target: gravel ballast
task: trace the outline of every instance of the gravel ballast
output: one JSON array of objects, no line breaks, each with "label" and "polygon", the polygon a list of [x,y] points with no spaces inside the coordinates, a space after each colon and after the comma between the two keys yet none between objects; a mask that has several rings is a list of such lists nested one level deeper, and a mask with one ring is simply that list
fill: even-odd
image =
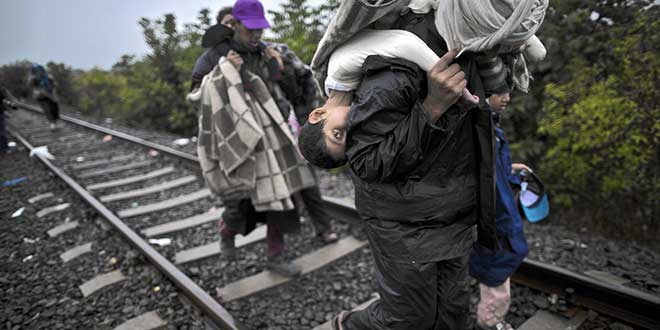
[{"label": "gravel ballast", "polygon": [[[339,310],[351,308],[367,300],[375,290],[371,252],[368,247],[328,267],[305,276],[295,283],[276,288],[260,294],[223,305],[241,322],[251,329],[308,329],[327,320]],[[596,270],[607,272],[628,281],[625,285],[660,297],[660,274],[656,271],[660,263],[660,255],[636,242],[617,240],[600,236],[580,227],[568,228],[553,224],[551,219],[537,224],[524,223],[530,250],[529,258],[565,268],[577,272]],[[207,259],[183,265],[182,269],[207,291],[213,293],[216,289],[236,280],[261,271],[265,262],[265,243],[259,242],[240,250],[238,260],[227,260],[221,257]],[[538,309],[560,310],[567,309],[562,297],[552,297],[527,288],[514,285],[512,290],[513,302],[507,320],[517,327]],[[173,244],[159,250],[171,259],[177,250],[203,244],[216,239],[215,223],[209,223],[201,227],[170,235],[174,240]],[[349,200],[353,200],[353,188],[346,174],[340,171],[319,171],[321,190],[325,195]],[[292,259],[321,246],[319,242],[312,240],[313,230],[309,223],[303,225],[301,235],[288,235],[287,240],[287,253]],[[117,125],[112,125],[117,129],[164,145],[173,146],[171,142],[180,136],[149,131],[123,128]],[[130,220],[138,229],[160,223],[157,215],[147,215]],[[593,329],[622,329],[617,325],[600,327],[614,322],[605,320],[601,317],[593,316],[590,320]],[[180,218],[193,215],[198,211],[183,207],[171,210]],[[476,305],[478,294],[478,284],[473,280],[472,308]],[[219,201],[211,199],[201,203],[204,209],[220,205]],[[349,234],[349,227],[335,222],[335,227],[344,236]],[[186,146],[176,148],[194,154],[194,142]],[[140,204],[149,203],[154,196],[139,199]],[[115,206],[128,206],[128,202],[117,202]],[[179,190],[166,193],[162,196],[175,195]]]},{"label": "gravel ballast", "polygon": [[[1,297],[0,325],[4,329],[112,329],[127,320],[150,311],[156,311],[160,317],[168,323],[168,329],[202,329],[202,324],[191,316],[191,308],[180,301],[179,294],[173,285],[123,240],[111,231],[106,231],[98,223],[104,221],[58,178],[49,173],[44,165],[35,158],[28,158],[25,148],[13,148],[11,154],[0,156],[2,167],[0,183],[25,176],[25,181],[9,187],[0,187],[1,200],[0,205],[0,257],[4,261],[0,271],[0,286],[3,293]],[[84,298],[78,286],[98,275],[119,269],[127,279]],[[92,251],[64,264],[59,255],[69,249],[88,242],[93,242]],[[79,227],[51,238],[47,235],[47,231],[67,221],[79,221]],[[45,207],[64,202],[72,203],[70,208],[40,218],[36,218],[36,212]],[[45,192],[52,192],[55,196],[30,204],[27,200]],[[26,207],[20,216],[11,218],[13,212],[22,207]]]}]

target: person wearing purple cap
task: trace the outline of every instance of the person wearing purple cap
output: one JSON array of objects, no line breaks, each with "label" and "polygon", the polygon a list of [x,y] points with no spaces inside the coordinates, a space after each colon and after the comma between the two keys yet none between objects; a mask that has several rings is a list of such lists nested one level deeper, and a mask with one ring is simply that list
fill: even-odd
[{"label": "person wearing purple cap", "polygon": [[[238,0],[234,5],[229,18],[226,12],[218,19],[218,24],[208,30],[207,34],[214,33],[205,38],[208,42],[202,45],[207,48],[197,61],[192,76],[191,91],[201,86],[203,78],[218,64],[221,57],[225,56],[234,63],[239,65],[239,72],[243,78],[248,72],[256,75],[263,81],[284,118],[288,118],[293,108],[297,118],[306,118],[309,111],[314,108],[317,94],[310,70],[284,45],[270,45],[262,42],[263,30],[271,26],[265,16],[262,4],[256,0]],[[220,230],[223,253],[234,250],[234,235],[245,234],[253,225],[254,220],[258,219],[268,224],[267,245],[267,268],[288,275],[296,275],[300,270],[283,259],[284,242],[283,235],[292,232],[298,227],[299,217],[296,212],[257,212],[249,199],[222,195],[225,209],[220,225]],[[337,234],[332,230],[330,216],[325,209],[318,185],[300,190],[303,200],[319,238],[326,244],[338,240]],[[249,80],[244,78],[243,84],[248,92],[250,87]]]}]

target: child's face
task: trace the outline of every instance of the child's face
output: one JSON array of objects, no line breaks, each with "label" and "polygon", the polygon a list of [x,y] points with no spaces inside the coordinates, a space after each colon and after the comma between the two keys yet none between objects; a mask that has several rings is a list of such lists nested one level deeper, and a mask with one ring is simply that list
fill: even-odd
[{"label": "child's face", "polygon": [[344,157],[346,140],[348,112],[350,108],[349,106],[331,106],[326,103],[323,107],[313,110],[308,117],[308,121],[312,124],[318,124],[323,122],[323,129],[324,140],[326,147],[326,151],[333,159],[340,159]]},{"label": "child's face", "polygon": [[498,113],[499,113],[505,110],[507,106],[511,99],[510,98],[510,94],[508,93],[504,93],[502,94],[494,94],[489,97],[489,103],[492,110]]}]

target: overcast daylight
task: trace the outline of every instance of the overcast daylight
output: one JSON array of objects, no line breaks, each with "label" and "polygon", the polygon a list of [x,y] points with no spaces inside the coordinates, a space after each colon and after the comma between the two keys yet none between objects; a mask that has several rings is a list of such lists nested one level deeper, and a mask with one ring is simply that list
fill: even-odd
[{"label": "overcast daylight", "polygon": [[660,37],[660,0],[0,0],[0,329],[195,330],[660,330]]},{"label": "overcast daylight", "polygon": [[[184,23],[195,22],[198,12],[203,8],[209,8],[213,14],[220,8],[233,4],[233,0],[140,0],[136,1],[78,0],[47,1],[43,0],[11,0],[0,2],[0,65],[22,60],[44,63],[51,61],[63,63],[77,69],[89,69],[95,66],[108,70],[123,54],[143,55],[148,51],[138,21],[143,17],[154,19],[171,12],[175,15],[180,26]],[[267,0],[263,2],[265,10],[273,10],[278,8],[281,0]]]}]

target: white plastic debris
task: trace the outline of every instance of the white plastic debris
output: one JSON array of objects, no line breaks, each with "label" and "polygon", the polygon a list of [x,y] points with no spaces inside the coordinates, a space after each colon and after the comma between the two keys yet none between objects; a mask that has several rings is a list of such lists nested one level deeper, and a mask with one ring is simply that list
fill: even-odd
[{"label": "white plastic debris", "polygon": [[161,239],[149,239],[148,243],[161,246],[166,246],[171,244],[172,242],[173,241],[169,238],[163,238]]},{"label": "white plastic debris", "polygon": [[50,154],[48,150],[48,146],[41,146],[33,148],[30,154],[31,157],[35,155],[41,156],[51,160],[53,160],[56,158],[51,154]]},{"label": "white plastic debris", "polygon": [[76,162],[82,162],[86,159],[83,157],[77,157],[76,160]]},{"label": "white plastic debris", "polygon": [[12,141],[8,142],[7,146],[11,148],[17,147],[16,146],[16,142]]},{"label": "white plastic debris", "polygon": [[11,218],[15,218],[21,216],[23,212],[25,209],[25,207],[22,207],[18,209],[13,213],[12,212]]},{"label": "white plastic debris", "polygon": [[112,141],[113,138],[112,135],[107,135],[103,137],[102,141],[104,142],[108,142]]},{"label": "white plastic debris", "polygon": [[198,137],[194,136],[192,137],[191,138],[192,143],[193,142],[197,142],[197,138]]},{"label": "white plastic debris", "polygon": [[25,262],[33,259],[33,255],[30,255],[26,257],[21,261]]},{"label": "white plastic debris", "polygon": [[33,239],[25,237],[24,236],[23,242],[29,244],[33,244],[39,240],[37,237],[37,239]]},{"label": "white plastic debris", "polygon": [[158,156],[159,154],[159,152],[153,149],[151,149],[148,153],[149,156],[154,157]]},{"label": "white plastic debris", "polygon": [[190,139],[186,138],[181,138],[174,140],[172,143],[178,146],[185,146],[190,143]]}]

